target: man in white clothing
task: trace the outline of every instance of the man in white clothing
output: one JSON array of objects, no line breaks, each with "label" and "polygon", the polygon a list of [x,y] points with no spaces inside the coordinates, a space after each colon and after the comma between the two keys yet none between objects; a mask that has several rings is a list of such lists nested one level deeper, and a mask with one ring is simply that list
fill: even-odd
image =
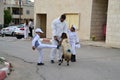
[{"label": "man in white clothing", "polygon": [[31,19],[30,18],[29,25],[29,31],[30,31],[29,35],[32,39],[33,35],[32,36],[33,32],[32,32],[34,28],[33,20]]},{"label": "man in white clothing", "polygon": [[[58,41],[62,40],[61,39],[62,32],[63,33],[67,33],[67,25],[65,20],[66,18],[67,17],[63,14],[62,16],[61,14],[61,17],[57,19],[55,19],[52,23],[52,35],[53,33],[52,42],[53,45],[58,45]],[[50,54],[51,62],[52,63],[54,63],[55,55],[57,51],[56,47],[55,49],[54,47],[51,51],[51,56]],[[62,61],[61,60],[62,51],[60,47],[58,50],[58,61]]]}]

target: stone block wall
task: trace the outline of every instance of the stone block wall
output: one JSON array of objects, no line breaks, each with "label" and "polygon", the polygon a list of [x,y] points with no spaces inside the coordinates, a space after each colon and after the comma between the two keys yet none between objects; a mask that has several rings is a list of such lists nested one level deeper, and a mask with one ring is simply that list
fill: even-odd
[{"label": "stone block wall", "polygon": [[107,25],[107,32],[106,43],[112,45],[119,45],[120,47],[120,0],[109,0],[108,13],[108,17],[107,22],[108,20]]},{"label": "stone block wall", "polygon": [[4,24],[4,6],[2,2],[0,2],[0,24]]}]

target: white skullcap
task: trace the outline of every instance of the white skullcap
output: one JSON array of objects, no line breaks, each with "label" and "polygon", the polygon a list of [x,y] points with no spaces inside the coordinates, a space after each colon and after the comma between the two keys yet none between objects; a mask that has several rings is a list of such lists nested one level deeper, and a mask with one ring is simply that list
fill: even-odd
[{"label": "white skullcap", "polygon": [[74,25],[71,26],[76,29],[76,26]]},{"label": "white skullcap", "polygon": [[34,31],[37,32],[43,33],[43,31],[39,28],[38,28]]}]

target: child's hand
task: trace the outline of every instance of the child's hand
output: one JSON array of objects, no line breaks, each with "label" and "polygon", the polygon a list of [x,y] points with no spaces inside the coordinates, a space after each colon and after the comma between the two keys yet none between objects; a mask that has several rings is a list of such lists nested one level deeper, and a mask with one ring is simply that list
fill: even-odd
[{"label": "child's hand", "polygon": [[58,36],[54,36],[54,40],[56,40],[59,44],[59,41],[57,37]]},{"label": "child's hand", "polygon": [[35,50],[35,47],[33,45],[32,49]]},{"label": "child's hand", "polygon": [[59,41],[58,44],[60,47],[62,43],[62,41]]},{"label": "child's hand", "polygon": [[60,47],[60,45],[57,45],[57,49],[61,48]]},{"label": "child's hand", "polygon": [[57,36],[54,36],[54,40],[57,40]]}]

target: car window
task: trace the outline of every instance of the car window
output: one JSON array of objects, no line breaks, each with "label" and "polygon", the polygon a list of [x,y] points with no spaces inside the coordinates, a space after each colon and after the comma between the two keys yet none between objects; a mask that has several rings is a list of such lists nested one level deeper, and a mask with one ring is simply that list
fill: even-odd
[{"label": "car window", "polygon": [[25,27],[23,26],[25,25],[21,24],[17,26],[18,28]]},{"label": "car window", "polygon": [[10,27],[5,27],[8,28],[13,28],[17,26],[8,26]]}]

